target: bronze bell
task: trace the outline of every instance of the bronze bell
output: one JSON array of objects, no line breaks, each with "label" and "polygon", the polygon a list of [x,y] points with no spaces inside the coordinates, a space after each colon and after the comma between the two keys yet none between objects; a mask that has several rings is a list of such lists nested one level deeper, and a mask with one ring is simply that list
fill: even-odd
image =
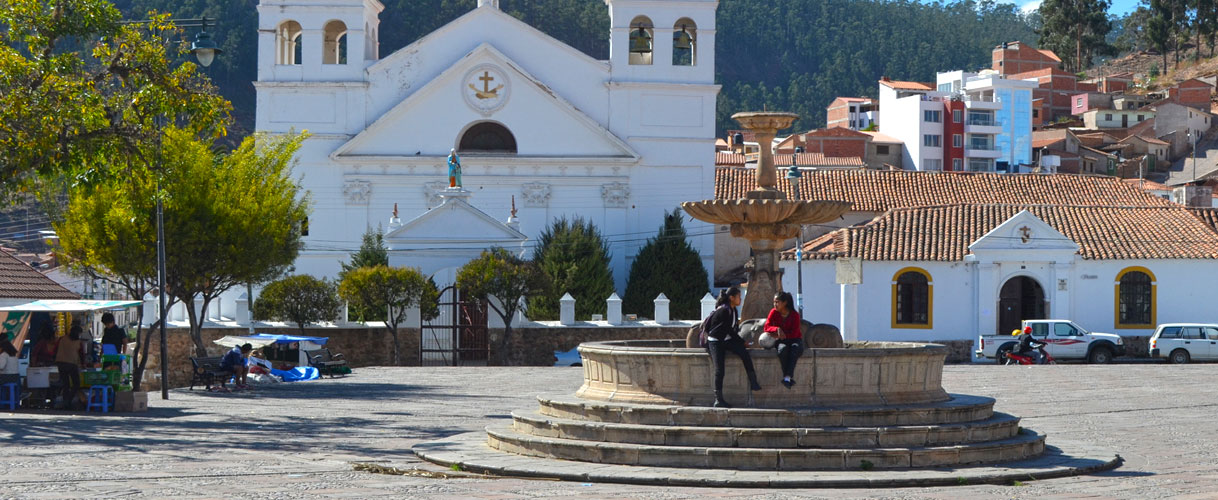
[{"label": "bronze bell", "polygon": [[692,50],[692,46],[694,41],[692,36],[686,31],[685,25],[681,25],[681,31],[674,33],[673,40],[674,48],[678,50]]},{"label": "bronze bell", "polygon": [[630,32],[630,52],[635,53],[644,54],[652,52],[652,37],[646,28],[640,26]]}]

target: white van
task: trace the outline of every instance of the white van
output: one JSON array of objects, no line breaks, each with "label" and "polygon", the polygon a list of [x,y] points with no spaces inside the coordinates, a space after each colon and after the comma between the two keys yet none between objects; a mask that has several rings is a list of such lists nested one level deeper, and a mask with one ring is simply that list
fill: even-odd
[{"label": "white van", "polygon": [[1192,360],[1211,360],[1218,359],[1218,324],[1180,323],[1171,323],[1159,325],[1149,342],[1151,358],[1165,357],[1170,363],[1184,364]]}]

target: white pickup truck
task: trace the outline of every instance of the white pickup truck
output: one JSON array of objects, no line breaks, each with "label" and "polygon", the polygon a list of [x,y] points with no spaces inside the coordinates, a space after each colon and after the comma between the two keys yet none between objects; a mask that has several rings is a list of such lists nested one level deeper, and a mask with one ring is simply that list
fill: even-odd
[{"label": "white pickup truck", "polygon": [[[1102,364],[1111,362],[1114,357],[1125,355],[1125,348],[1122,338],[1115,334],[1089,332],[1068,320],[1027,320],[1022,322],[1021,330],[1028,327],[1032,327],[1032,337],[1046,343],[1045,349],[1055,360],[1084,359],[1091,363]],[[1005,358],[1004,353],[1018,349],[1019,337],[1011,335],[981,335],[979,342],[980,349],[975,353],[980,357],[1001,360]]]}]

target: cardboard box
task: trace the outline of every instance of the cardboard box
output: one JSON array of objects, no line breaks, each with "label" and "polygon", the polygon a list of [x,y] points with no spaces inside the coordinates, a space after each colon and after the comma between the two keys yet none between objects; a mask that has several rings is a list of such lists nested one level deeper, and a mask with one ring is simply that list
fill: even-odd
[{"label": "cardboard box", "polygon": [[116,398],[114,411],[119,412],[143,412],[148,410],[148,397],[147,392],[128,392],[120,392],[116,393]]}]

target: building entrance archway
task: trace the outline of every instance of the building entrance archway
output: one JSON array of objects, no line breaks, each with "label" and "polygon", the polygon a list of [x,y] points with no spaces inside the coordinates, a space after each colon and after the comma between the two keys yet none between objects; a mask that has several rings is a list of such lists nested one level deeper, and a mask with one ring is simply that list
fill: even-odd
[{"label": "building entrance archway", "polygon": [[1003,284],[999,296],[999,307],[998,334],[1005,334],[1020,328],[1021,320],[1046,319],[1047,305],[1044,290],[1036,280],[1027,276],[1016,276],[1009,279]]}]

